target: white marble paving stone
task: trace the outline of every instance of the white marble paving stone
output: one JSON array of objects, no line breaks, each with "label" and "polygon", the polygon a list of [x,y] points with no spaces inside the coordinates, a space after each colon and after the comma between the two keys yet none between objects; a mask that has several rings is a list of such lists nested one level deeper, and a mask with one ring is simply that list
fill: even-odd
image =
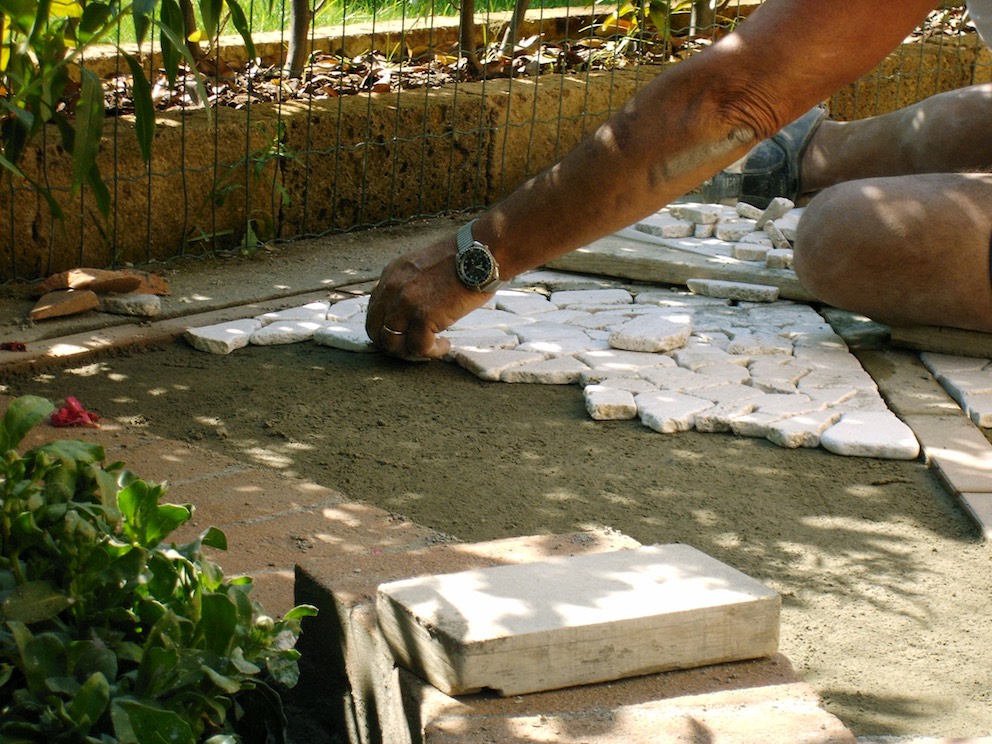
[{"label": "white marble paving stone", "polygon": [[710,366],[731,364],[737,366],[747,366],[747,358],[728,353],[725,349],[714,346],[704,346],[694,345],[674,350],[672,354],[679,366],[695,371]]},{"label": "white marble paving stone", "polygon": [[715,231],[715,224],[695,224],[693,232],[693,237],[698,238],[708,238],[712,237]]},{"label": "white marble paving stone", "polygon": [[602,371],[636,371],[656,367],[676,367],[676,361],[669,356],[644,352],[636,352],[612,349],[610,350],[594,351],[577,354],[577,358],[592,369]]},{"label": "white marble paving stone", "polygon": [[853,388],[857,390],[869,390],[877,393],[877,385],[871,376],[860,367],[856,369],[850,367],[842,368],[814,368],[796,383],[801,393],[810,388],[830,388],[834,387],[847,388]]},{"label": "white marble paving stone", "polygon": [[732,384],[750,384],[751,377],[746,364],[739,364],[729,363],[710,365],[699,369],[698,373],[702,375],[706,378],[710,378],[718,380],[723,383]]},{"label": "white marble paving stone", "polygon": [[845,402],[857,396],[859,391],[853,388],[808,388],[802,392],[813,400],[821,403],[828,408],[841,406]]},{"label": "white marble paving stone", "polygon": [[614,348],[630,351],[653,352],[661,352],[679,348],[688,340],[692,330],[691,318],[688,314],[672,315],[664,315],[657,313],[638,317],[628,321],[618,328],[609,336],[609,343]]},{"label": "white marble paving stone", "polygon": [[766,262],[768,253],[772,250],[771,244],[766,245],[741,241],[736,243],[733,248],[733,257],[743,261]]},{"label": "white marble paving stone", "polygon": [[785,215],[792,210],[795,206],[794,202],[784,197],[779,196],[771,200],[767,206],[756,220],[756,229],[763,229],[764,225],[771,221],[777,220]]},{"label": "white marble paving stone", "polygon": [[762,246],[771,249],[774,247],[770,238],[762,231],[758,232],[753,232],[743,236],[737,243]]},{"label": "white marble paving stone", "polygon": [[640,393],[635,398],[639,417],[642,423],[652,429],[661,433],[672,433],[691,430],[694,425],[695,415],[713,407],[712,402],[701,398],[671,391]]},{"label": "white marble paving stone", "polygon": [[669,289],[639,288],[634,298],[634,305],[655,305],[663,308],[682,309],[690,309],[715,306],[728,307],[728,301],[720,298],[712,298],[694,294],[682,289]]},{"label": "white marble paving stone", "polygon": [[734,336],[727,346],[726,351],[731,354],[749,356],[747,357],[773,355],[791,356],[793,348],[791,340],[778,334],[757,332],[738,334]]},{"label": "white marble paving stone", "polygon": [[611,349],[608,338],[595,338],[585,334],[580,337],[563,338],[559,340],[536,340],[520,343],[516,348],[522,351],[535,351],[550,356],[574,356],[580,353],[592,351],[607,350]]},{"label": "white marble paving stone", "polygon": [[798,415],[770,423],[767,428],[766,439],[784,448],[796,448],[801,447],[814,448],[819,447],[821,433],[841,419],[842,414],[838,411],[824,410]]},{"label": "white marble paving stone", "polygon": [[782,417],[792,416],[822,410],[826,406],[821,402],[802,394],[786,394],[764,393],[759,397],[753,399],[755,410],[761,413],[773,414]]},{"label": "white marble paving stone", "polygon": [[612,305],[633,304],[633,297],[628,290],[617,288],[610,289],[566,290],[553,292],[550,297],[550,301],[560,308],[576,305],[582,306],[599,305]]},{"label": "white marble paving stone", "polygon": [[184,337],[189,344],[198,350],[210,353],[224,355],[248,345],[252,333],[262,327],[261,321],[252,318],[225,322],[197,328],[189,328],[184,332]]},{"label": "white marble paving stone", "polygon": [[659,389],[648,381],[639,378],[619,377],[607,377],[598,382],[598,386],[607,388],[624,390],[636,394],[647,392],[654,392]]},{"label": "white marble paving stone", "polygon": [[249,340],[252,345],[277,345],[303,342],[311,339],[318,330],[326,325],[328,321],[300,320],[285,320],[269,323],[252,333]]},{"label": "white marble paving stone", "polygon": [[498,349],[513,349],[519,344],[516,336],[497,329],[469,331],[457,331],[446,330],[437,335],[449,340],[453,348]]},{"label": "white marble paving stone", "polygon": [[793,270],[794,253],[793,249],[775,248],[767,252],[765,258],[767,268],[774,269],[782,269]]},{"label": "white marble paving stone", "polygon": [[890,412],[860,412],[858,413],[845,413],[839,422],[822,433],[820,439],[821,446],[829,451],[840,455],[870,457],[889,459],[914,459],[919,455],[920,449],[919,444],[911,429],[894,414]]},{"label": "white marble paving stone", "polygon": [[590,318],[594,315],[580,310],[566,309],[552,309],[551,311],[541,314],[541,320],[548,322],[571,324],[585,318]]},{"label": "white marble paving stone", "polygon": [[785,238],[791,242],[795,242],[798,225],[805,208],[800,207],[792,209],[782,216],[775,219],[775,223]]},{"label": "white marble paving stone", "polygon": [[692,221],[677,219],[666,210],[654,214],[644,218],[634,225],[634,229],[649,235],[665,238],[680,238],[694,235],[695,225]]},{"label": "white marble paving stone", "polygon": [[884,400],[878,392],[869,390],[856,390],[854,395],[847,398],[842,402],[831,406],[834,408],[846,412],[874,411],[878,412],[887,411],[888,408]]},{"label": "white marble paving stone", "polygon": [[584,387],[588,385],[597,384],[604,384],[613,380],[628,380],[641,382],[649,388],[656,387],[644,381],[641,381],[636,370],[611,370],[593,369],[589,368],[580,372],[579,384]]},{"label": "white marble paving stone", "polygon": [[697,431],[707,433],[731,432],[731,421],[753,412],[753,403],[748,399],[735,401],[731,401],[716,404],[712,407],[696,414],[694,421],[694,427]]},{"label": "white marble paving stone", "polygon": [[787,328],[787,334],[793,344],[795,354],[795,347],[813,347],[843,351],[849,351],[847,344],[842,337],[827,325],[800,325]]},{"label": "white marble paving stone", "polygon": [[537,319],[529,320],[519,326],[508,326],[507,331],[516,335],[521,343],[533,341],[556,341],[575,340],[588,341],[589,337],[582,328],[574,325],[545,322],[538,315]]},{"label": "white marble paving stone", "polygon": [[452,352],[451,356],[457,364],[481,379],[489,381],[499,381],[506,370],[526,364],[542,360],[546,356],[535,352],[525,352],[514,349],[510,350],[493,350],[457,349]]},{"label": "white marble paving stone", "polygon": [[729,383],[708,387],[701,387],[693,390],[692,394],[711,401],[715,404],[736,403],[747,401],[753,405],[754,401],[759,400],[765,394],[751,386],[739,383]]},{"label": "white marble paving stone", "polygon": [[327,322],[313,334],[312,340],[317,344],[347,351],[369,353],[376,350],[372,341],[366,332],[364,322],[346,321],[339,322]]},{"label": "white marble paving stone", "polygon": [[566,290],[613,288],[617,282],[615,278],[597,276],[545,269],[537,269],[522,273],[510,281],[508,287],[517,287],[529,289],[536,287],[541,287],[550,292]]},{"label": "white marble paving stone", "polygon": [[747,202],[739,201],[735,206],[735,211],[738,216],[748,219],[756,220],[762,216],[764,210]]},{"label": "white marble paving stone", "polygon": [[779,290],[777,286],[765,285],[711,279],[689,278],[686,285],[695,293],[703,295],[725,299],[772,302],[778,298]]},{"label": "white marble paving stone", "polygon": [[985,370],[974,370],[972,371],[962,371],[945,374],[941,373],[936,376],[938,380],[952,398],[961,403],[965,396],[972,395],[992,394],[992,372]]},{"label": "white marble paving stone", "polygon": [[542,294],[532,291],[498,290],[495,297],[495,305],[497,309],[525,316],[542,314],[558,310],[557,306],[550,302],[547,297]]},{"label": "white marble paving stone", "polygon": [[505,329],[531,322],[528,318],[511,313],[503,310],[483,308],[477,308],[458,320],[450,326],[451,330]]},{"label": "white marble paving stone", "polygon": [[992,428],[992,394],[983,393],[975,394],[965,394],[962,405],[963,409],[975,425],[984,428]]},{"label": "white marble paving stone", "polygon": [[348,298],[330,305],[325,316],[329,320],[335,321],[352,320],[358,315],[366,313],[370,298],[369,294],[360,296]]},{"label": "white marble paving stone", "polygon": [[761,412],[753,410],[741,416],[733,417],[729,422],[731,430],[735,435],[756,438],[767,438],[774,423],[785,417],[775,413]]},{"label": "white marble paving stone", "polygon": [[736,243],[745,235],[749,234],[755,230],[754,221],[743,219],[736,219],[728,221],[721,221],[717,223],[714,229],[714,235],[717,239],[732,243]]},{"label": "white marble paving stone", "polygon": [[501,373],[500,378],[503,382],[512,383],[551,384],[557,385],[574,384],[578,383],[581,371],[588,368],[583,363],[571,356],[563,356],[546,359],[508,368]]},{"label": "white marble paving stone", "polygon": [[686,202],[682,204],[673,204],[668,207],[670,214],[677,219],[689,220],[689,221],[700,224],[714,224],[719,221],[723,213],[722,206],[718,205]]},{"label": "white marble paving stone", "polygon": [[602,330],[611,331],[635,317],[631,314],[625,311],[617,310],[618,311],[606,312],[582,313],[582,316],[565,321],[565,324],[586,330]]},{"label": "white marble paving stone", "polygon": [[687,342],[685,348],[701,347],[710,348],[718,348],[725,351],[727,345],[729,344],[730,338],[727,334],[721,331],[694,329],[693,334]]},{"label": "white marble paving stone", "polygon": [[971,357],[965,357],[932,352],[921,352],[920,358],[926,368],[936,377],[945,374],[950,374],[961,372],[982,370],[988,366],[989,360]]},{"label": "white marble paving stone", "polygon": [[[693,371],[681,367],[673,366],[671,367],[650,367],[641,369],[639,374],[641,378],[653,384],[663,390],[677,391],[692,388],[705,387],[706,380]],[[724,383],[710,378],[710,387]]]},{"label": "white marble paving stone", "polygon": [[772,221],[764,225],[763,229],[770,239],[774,247],[780,249],[791,249],[792,245],[778,226],[776,222]]},{"label": "white marble paving stone", "polygon": [[[329,301],[315,301],[304,305],[261,314],[255,317],[264,325],[280,321],[292,321],[296,320],[311,321],[321,321],[327,319],[327,315],[331,305]],[[360,311],[356,308],[350,314]]]},{"label": "white marble paving stone", "polygon": [[584,388],[584,398],[586,409],[593,420],[622,420],[633,419],[637,417],[637,407],[633,393],[628,390],[600,385],[589,385]]}]

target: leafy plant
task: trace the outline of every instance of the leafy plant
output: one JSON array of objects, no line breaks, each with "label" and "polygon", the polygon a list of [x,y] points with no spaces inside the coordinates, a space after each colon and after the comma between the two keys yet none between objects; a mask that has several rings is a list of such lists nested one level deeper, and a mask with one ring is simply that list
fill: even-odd
[{"label": "leafy plant", "polygon": [[[119,39],[120,27],[127,18],[133,21],[133,37],[142,45],[153,27],[157,27],[162,66],[171,86],[175,83],[182,62],[194,69],[196,64],[187,42],[186,20],[179,0],[0,0],[0,169],[27,182],[48,201],[54,215],[61,218],[64,213],[48,188],[27,176],[20,166],[26,147],[51,123],[57,126],[64,149],[72,155],[72,193],[85,184],[90,188],[99,211],[105,220],[109,212],[111,196],[97,166],[106,109],[104,86],[97,75],[79,63],[86,51],[98,44]],[[150,162],[155,118],[151,86],[138,60],[122,49],[117,50],[132,73],[136,133],[144,162]],[[225,7],[230,21],[241,35],[251,56],[255,55],[248,22],[237,0],[200,0],[203,33],[212,39],[218,32]],[[195,78],[200,100],[207,100],[206,90],[199,76]]]},{"label": "leafy plant", "polygon": [[90,742],[103,744],[284,742],[285,719],[275,685],[293,686],[297,682],[299,653],[294,649],[302,618],[316,612],[311,606],[299,605],[279,621],[267,616],[250,596],[251,578],[225,579],[219,566],[203,556],[203,547],[226,548],[225,535],[212,527],[191,543],[165,545],[167,536],[190,517],[190,507],[160,503],[165,487],[144,482],[117,462],[106,466],[103,447],[80,441],[54,441],[19,455],[16,450],[26,433],[55,408],[44,398],[26,396],[12,401],[0,424],[0,692],[0,739],[4,742]]}]

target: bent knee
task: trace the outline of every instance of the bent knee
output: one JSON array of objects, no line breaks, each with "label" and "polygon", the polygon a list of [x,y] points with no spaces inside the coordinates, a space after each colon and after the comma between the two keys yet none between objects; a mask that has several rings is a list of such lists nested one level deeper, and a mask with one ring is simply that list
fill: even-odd
[{"label": "bent knee", "polygon": [[798,278],[805,288],[821,301],[832,302],[856,269],[855,257],[863,252],[858,244],[865,232],[857,226],[864,223],[867,217],[863,212],[863,198],[851,184],[846,183],[827,188],[815,196],[806,207],[798,224],[794,252],[794,268]]}]

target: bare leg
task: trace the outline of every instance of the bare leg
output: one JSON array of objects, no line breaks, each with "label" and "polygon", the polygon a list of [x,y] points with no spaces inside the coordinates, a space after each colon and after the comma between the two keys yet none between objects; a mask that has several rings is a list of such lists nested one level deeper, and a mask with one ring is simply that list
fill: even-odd
[{"label": "bare leg", "polygon": [[810,193],[846,181],[863,178],[921,173],[980,171],[992,167],[992,137],[988,126],[992,116],[992,84],[984,84],[938,94],[912,106],[887,114],[850,122],[824,121],[814,134],[803,155],[801,172],[803,193]]},{"label": "bare leg", "polygon": [[938,325],[992,332],[992,285],[990,281],[990,241],[992,237],[992,174],[933,174],[852,181],[825,189],[810,202],[799,224],[794,265],[801,281],[819,300],[894,325]]}]

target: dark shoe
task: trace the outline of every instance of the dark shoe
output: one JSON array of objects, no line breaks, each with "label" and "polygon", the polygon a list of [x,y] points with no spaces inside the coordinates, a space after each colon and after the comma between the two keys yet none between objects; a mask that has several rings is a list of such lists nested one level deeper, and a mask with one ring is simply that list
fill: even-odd
[{"label": "dark shoe", "polygon": [[763,209],[776,197],[783,196],[793,201],[800,195],[800,166],[803,152],[821,122],[828,115],[825,107],[817,106],[785,127],[772,137],[756,145],[743,161],[741,172],[721,171],[703,185],[702,194],[705,201],[715,203],[730,199],[746,202]]}]

